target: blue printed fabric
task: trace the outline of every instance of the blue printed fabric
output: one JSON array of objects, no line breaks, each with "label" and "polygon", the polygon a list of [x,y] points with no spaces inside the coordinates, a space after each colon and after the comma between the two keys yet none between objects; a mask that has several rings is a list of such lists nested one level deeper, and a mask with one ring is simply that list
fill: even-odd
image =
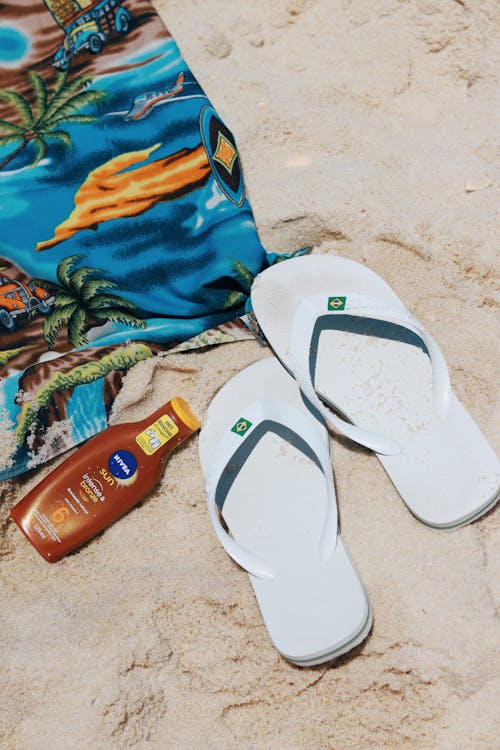
[{"label": "blue printed fabric", "polygon": [[134,364],[243,313],[252,279],[267,263],[245,192],[239,156],[232,134],[220,118],[186,64],[176,44],[147,0],[12,0],[0,6],[0,479],[16,475],[102,430],[125,372]]}]

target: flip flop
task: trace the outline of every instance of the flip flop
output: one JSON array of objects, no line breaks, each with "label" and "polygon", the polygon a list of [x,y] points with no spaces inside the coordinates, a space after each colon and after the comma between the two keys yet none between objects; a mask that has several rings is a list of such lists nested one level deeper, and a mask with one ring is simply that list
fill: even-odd
[{"label": "flip flop", "polygon": [[494,506],[498,499],[499,463],[494,452],[468,413],[452,391],[445,359],[437,344],[384,280],[366,266],[345,258],[319,255],[288,260],[261,273],[254,282],[251,295],[252,306],[260,327],[277,356],[296,380],[304,395],[325,419],[329,427],[375,451],[400,495],[412,513],[425,524],[440,529],[457,528],[477,518]]},{"label": "flip flop", "polygon": [[[297,385],[274,357],[250,366],[231,379],[217,394],[209,407],[200,436],[200,459],[206,481],[208,507],[217,537],[230,556],[248,572],[263,618],[275,647],[287,659],[300,666],[309,666],[331,660],[358,645],[369,632],[373,619],[366,593],[337,528],[337,509],[330,458],[328,432],[304,405]],[[221,515],[230,533],[226,531],[221,521]]]}]

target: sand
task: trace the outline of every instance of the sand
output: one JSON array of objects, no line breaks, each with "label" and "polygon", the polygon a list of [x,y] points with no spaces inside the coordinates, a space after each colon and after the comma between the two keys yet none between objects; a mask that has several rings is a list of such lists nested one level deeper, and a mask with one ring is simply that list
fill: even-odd
[{"label": "sand", "polygon": [[[78,553],[51,567],[42,560],[7,519],[10,506],[62,459],[2,487],[1,606],[0,746],[9,750],[143,748],[174,749],[331,750],[406,748],[413,750],[494,750],[499,737],[496,605],[499,600],[499,521],[496,513],[451,534],[429,530],[409,515],[374,455],[335,442],[333,450],[343,534],[369,592],[376,618],[371,635],[359,648],[336,663],[302,670],[283,661],[270,643],[246,575],[221,550],[208,520],[195,438],[174,455],[161,482],[148,499]],[[157,6],[199,79],[237,138],[260,237],[269,251],[288,251],[302,246],[363,261],[383,275],[439,342],[447,358],[455,391],[497,450],[500,446],[495,333],[498,160],[495,148],[499,10],[496,0],[324,0],[234,3],[158,0]],[[251,340],[144,362],[129,373],[112,415],[114,422],[143,417],[178,391],[202,414],[214,393],[233,373],[270,352]]]}]

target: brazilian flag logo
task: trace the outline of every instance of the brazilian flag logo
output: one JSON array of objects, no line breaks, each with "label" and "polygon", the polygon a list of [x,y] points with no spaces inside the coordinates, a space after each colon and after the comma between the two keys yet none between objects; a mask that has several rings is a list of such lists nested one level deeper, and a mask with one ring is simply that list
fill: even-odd
[{"label": "brazilian flag logo", "polygon": [[346,301],[346,296],[340,297],[328,297],[328,311],[340,311],[345,309]]},{"label": "brazilian flag logo", "polygon": [[235,424],[231,429],[231,431],[240,436],[245,435],[252,425],[250,421],[242,417]]}]

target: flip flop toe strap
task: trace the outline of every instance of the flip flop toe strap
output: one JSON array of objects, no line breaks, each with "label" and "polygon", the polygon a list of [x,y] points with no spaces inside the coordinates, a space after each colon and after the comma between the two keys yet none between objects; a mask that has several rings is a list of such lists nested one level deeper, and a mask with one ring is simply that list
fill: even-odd
[{"label": "flip flop toe strap", "polygon": [[451,387],[448,369],[443,354],[434,339],[419,322],[402,304],[390,303],[381,298],[355,294],[339,295],[314,294],[303,298],[297,306],[293,321],[289,347],[289,353],[292,372],[303,393],[311,403],[336,430],[362,445],[384,455],[394,455],[400,453],[401,449],[397,442],[388,436],[360,428],[348,422],[332,412],[317,395],[311,375],[311,344],[318,320],[326,316],[335,315],[347,315],[373,319],[392,323],[403,327],[415,333],[425,344],[431,364],[433,376],[433,402],[437,414],[442,420],[448,415],[451,404]]},{"label": "flip flop toe strap", "polygon": [[327,510],[319,543],[320,559],[326,563],[335,549],[338,530],[337,506],[329,450],[328,435],[318,423],[318,428],[300,411],[287,402],[271,399],[262,399],[251,404],[245,409],[243,414],[226,433],[214,451],[206,477],[206,491],[208,510],[218,539],[228,554],[245,570],[258,578],[271,579],[276,575],[271,565],[237,543],[224,528],[219,513],[232,484],[242,466],[263,435],[269,431],[283,434],[283,427],[292,438],[316,464],[324,474],[327,497]]}]

